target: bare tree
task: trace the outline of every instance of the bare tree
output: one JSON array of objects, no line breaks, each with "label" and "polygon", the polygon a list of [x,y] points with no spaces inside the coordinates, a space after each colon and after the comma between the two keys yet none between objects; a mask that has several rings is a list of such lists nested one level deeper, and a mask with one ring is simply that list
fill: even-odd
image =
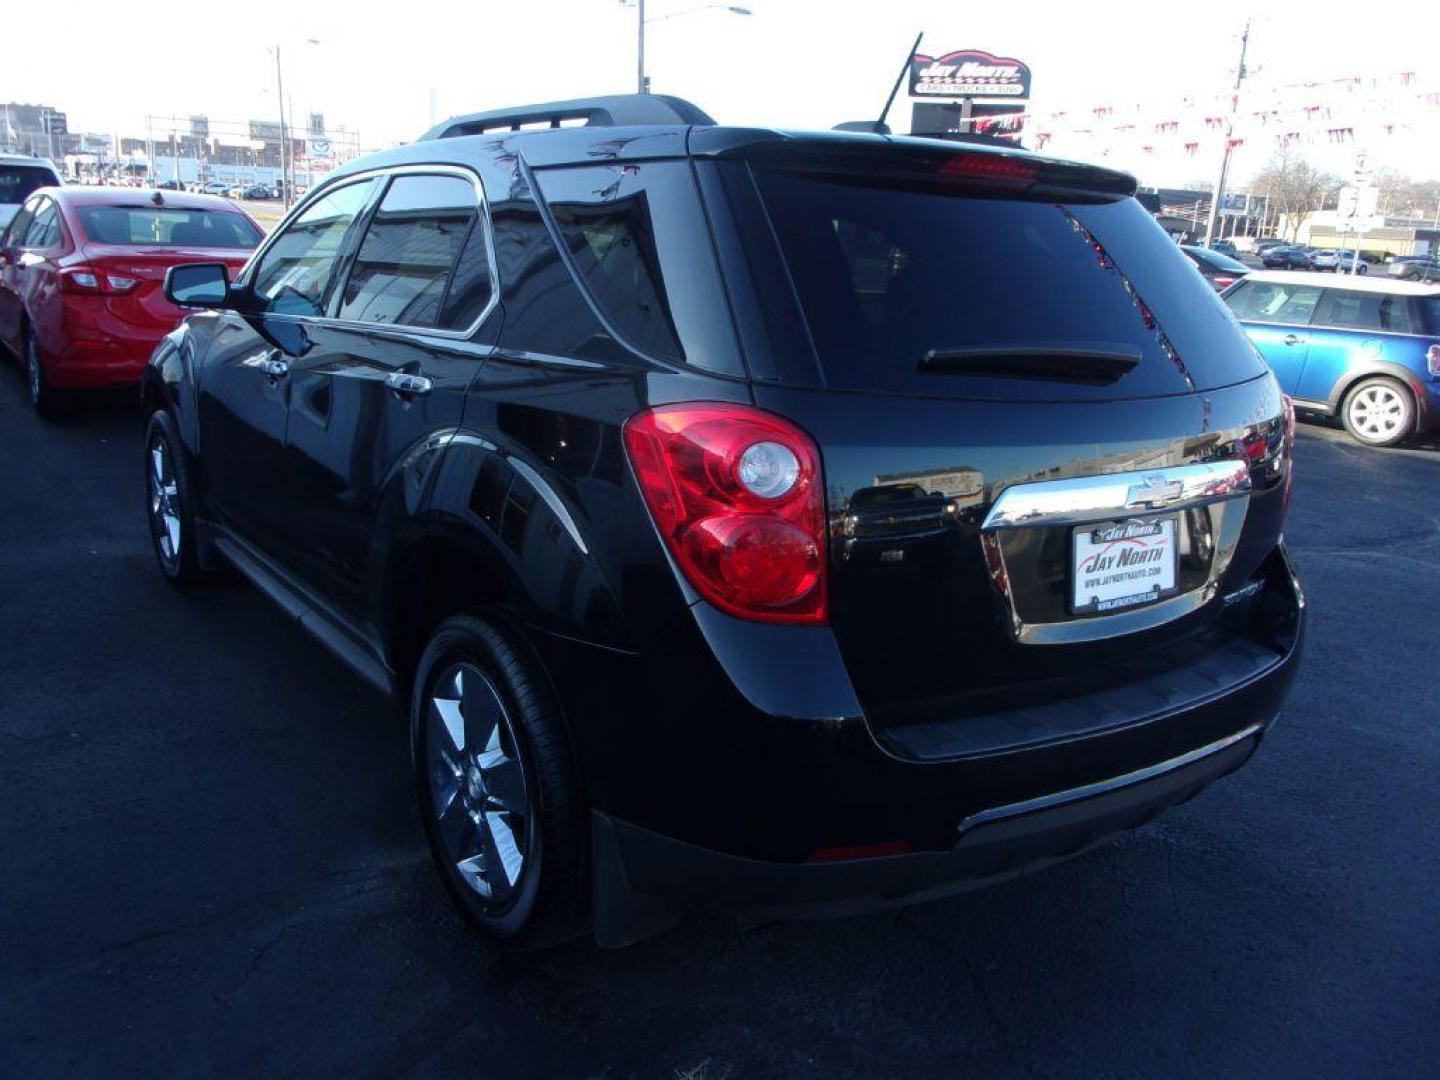
[{"label": "bare tree", "polygon": [[1292,240],[1296,237],[1304,215],[1309,212],[1322,209],[1327,201],[1332,202],[1343,183],[1332,174],[1323,173],[1290,147],[1279,149],[1252,182],[1251,192],[1268,197],[1272,212],[1278,215],[1284,230]]}]

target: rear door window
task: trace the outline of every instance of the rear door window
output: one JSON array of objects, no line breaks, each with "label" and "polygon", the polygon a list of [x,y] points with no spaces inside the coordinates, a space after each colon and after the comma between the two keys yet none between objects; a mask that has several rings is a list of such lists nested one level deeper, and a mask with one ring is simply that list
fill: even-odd
[{"label": "rear door window", "polygon": [[1182,392],[1254,378],[1263,371],[1216,305],[1215,294],[1133,198],[1068,205],[1047,201],[835,180],[822,175],[757,167],[753,173],[813,340],[826,386],[934,395],[1115,398]]},{"label": "rear door window", "polygon": [[1225,301],[1239,319],[1243,320],[1291,325],[1308,325],[1320,300],[1322,289],[1316,286],[1271,282],[1249,281],[1227,295]]},{"label": "rear door window", "polygon": [[1405,297],[1381,293],[1326,289],[1313,317],[1313,325],[1319,326],[1401,333],[1411,333],[1409,306]]},{"label": "rear door window", "polygon": [[[489,268],[476,188],[471,180],[451,175],[401,175],[394,178],[370,221],[346,283],[338,314],[340,318],[370,323],[463,329],[460,318],[472,323],[489,299]],[[446,304],[458,258],[463,248],[468,256],[456,305]],[[476,244],[466,243],[477,231],[481,236]]]}]

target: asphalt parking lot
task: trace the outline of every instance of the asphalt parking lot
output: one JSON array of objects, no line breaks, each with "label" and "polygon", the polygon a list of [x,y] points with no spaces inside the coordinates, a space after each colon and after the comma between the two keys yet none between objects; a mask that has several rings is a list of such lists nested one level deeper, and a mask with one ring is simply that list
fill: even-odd
[{"label": "asphalt parking lot", "polygon": [[143,524],[139,423],[129,394],[93,400],[54,425],[28,413],[19,367],[0,362],[0,658],[0,1072],[8,1076],[396,1073],[603,1077],[902,1076],[1432,1076],[1440,1049],[1440,722],[1434,647],[1440,590],[1440,445],[1368,451],[1335,430],[1303,425],[1290,533],[1314,613],[1306,663],[1283,719],[1251,765],[1142,832],[1058,868],[982,893],[867,918],[740,930],[720,919],[698,921],[619,953],[579,944],[548,955],[502,958],[465,931],[432,872],[413,805],[401,718],[245,584],[229,582],[185,596],[161,584]]}]

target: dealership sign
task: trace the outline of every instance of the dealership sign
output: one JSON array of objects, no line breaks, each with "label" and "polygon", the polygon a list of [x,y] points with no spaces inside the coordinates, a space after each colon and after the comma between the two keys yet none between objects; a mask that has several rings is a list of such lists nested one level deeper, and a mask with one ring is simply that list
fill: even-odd
[{"label": "dealership sign", "polygon": [[936,58],[916,53],[912,58],[909,86],[911,96],[955,98],[1000,98],[1022,100],[1030,97],[1031,73],[1027,65],[1015,59],[997,57],[982,50],[960,50]]}]

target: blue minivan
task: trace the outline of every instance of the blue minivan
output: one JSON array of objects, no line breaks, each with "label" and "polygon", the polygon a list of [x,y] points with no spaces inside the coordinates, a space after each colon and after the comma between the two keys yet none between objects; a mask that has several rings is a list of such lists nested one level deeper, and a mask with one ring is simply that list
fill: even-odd
[{"label": "blue minivan", "polygon": [[1393,446],[1440,419],[1440,286],[1356,277],[1328,284],[1305,272],[1254,272],[1224,292],[1222,296],[1299,410],[1340,417],[1352,437],[1370,446]]}]

